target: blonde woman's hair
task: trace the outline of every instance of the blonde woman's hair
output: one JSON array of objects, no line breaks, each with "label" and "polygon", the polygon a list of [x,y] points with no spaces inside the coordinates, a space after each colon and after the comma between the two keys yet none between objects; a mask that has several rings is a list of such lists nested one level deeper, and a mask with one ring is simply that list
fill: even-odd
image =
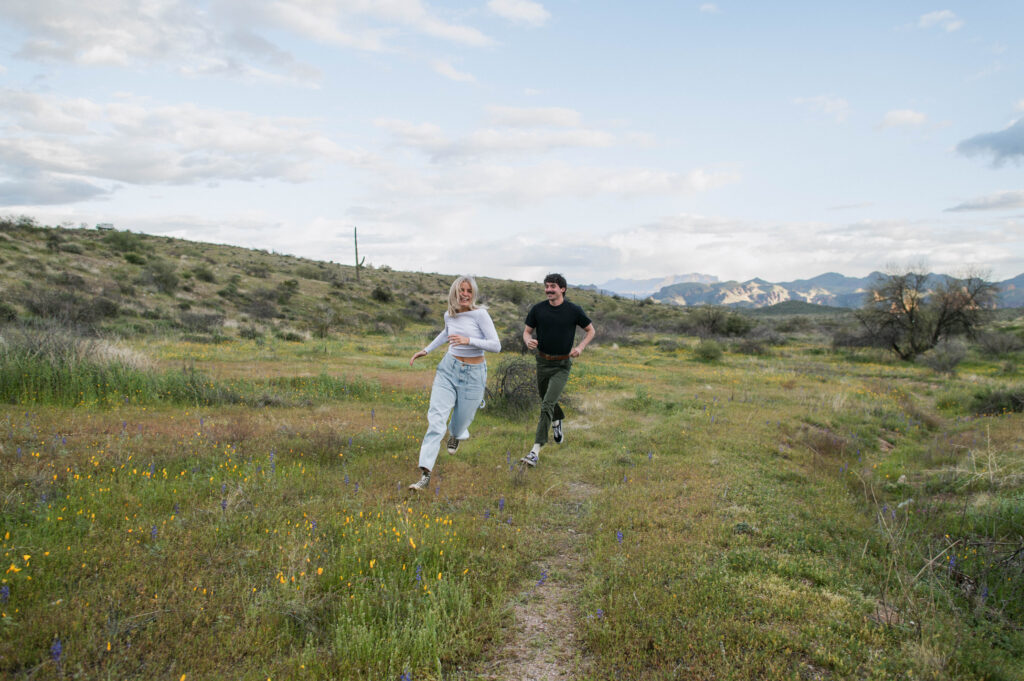
[{"label": "blonde woman's hair", "polygon": [[470,303],[470,310],[477,309],[476,301],[479,293],[475,279],[471,276],[467,275],[459,275],[451,285],[448,298],[448,311],[451,316],[458,314],[460,308],[458,298],[459,288],[463,282],[467,282],[471,285],[472,295],[472,299]]}]

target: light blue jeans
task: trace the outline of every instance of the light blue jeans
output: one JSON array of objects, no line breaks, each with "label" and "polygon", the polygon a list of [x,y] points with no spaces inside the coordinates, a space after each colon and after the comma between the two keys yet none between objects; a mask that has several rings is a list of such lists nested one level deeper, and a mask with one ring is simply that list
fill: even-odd
[{"label": "light blue jeans", "polygon": [[419,456],[419,467],[432,471],[446,430],[461,440],[469,438],[468,428],[484,397],[487,375],[486,362],[475,364],[467,364],[447,353],[438,364],[433,384],[428,411],[428,428],[423,440]]}]

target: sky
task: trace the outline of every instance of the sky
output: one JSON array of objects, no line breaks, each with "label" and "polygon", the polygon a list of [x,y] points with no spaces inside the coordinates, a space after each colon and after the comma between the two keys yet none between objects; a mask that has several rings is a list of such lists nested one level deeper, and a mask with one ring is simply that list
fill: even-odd
[{"label": "sky", "polygon": [[892,2],[529,0],[3,0],[0,4],[0,214],[71,226],[111,223],[118,229],[254,248],[345,264],[354,263],[354,229],[367,264],[405,270],[540,281],[547,272],[562,272],[572,285],[700,272],[724,280],[791,281],[833,271],[853,277],[918,265],[950,275],[973,270],[1000,282],[1024,271],[1024,2]]}]

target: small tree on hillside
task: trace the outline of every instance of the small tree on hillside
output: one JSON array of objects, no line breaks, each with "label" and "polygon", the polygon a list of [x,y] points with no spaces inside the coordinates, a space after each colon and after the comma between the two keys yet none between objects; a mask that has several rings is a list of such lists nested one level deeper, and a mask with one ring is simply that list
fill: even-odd
[{"label": "small tree on hillside", "polygon": [[993,307],[998,288],[975,272],[960,278],[948,278],[929,290],[929,275],[920,268],[903,273],[891,274],[884,277],[868,290],[864,306],[857,313],[857,317],[871,339],[891,350],[902,359],[910,361],[934,347],[942,340],[960,335],[973,337],[983,322],[988,311]]}]

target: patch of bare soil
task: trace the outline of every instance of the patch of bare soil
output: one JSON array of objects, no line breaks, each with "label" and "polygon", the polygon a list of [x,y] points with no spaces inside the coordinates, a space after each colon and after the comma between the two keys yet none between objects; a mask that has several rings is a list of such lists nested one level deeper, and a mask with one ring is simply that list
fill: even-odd
[{"label": "patch of bare soil", "polygon": [[[557,553],[537,563],[539,578],[519,594],[514,605],[514,630],[507,645],[498,653],[491,667],[493,671],[478,678],[500,681],[550,681],[586,678],[587,661],[575,637],[575,625],[579,618],[578,597],[582,584],[582,561],[579,550],[585,537],[569,526],[555,531]],[[583,483],[568,483],[565,488],[569,501],[579,504],[598,490],[594,487]]]}]

